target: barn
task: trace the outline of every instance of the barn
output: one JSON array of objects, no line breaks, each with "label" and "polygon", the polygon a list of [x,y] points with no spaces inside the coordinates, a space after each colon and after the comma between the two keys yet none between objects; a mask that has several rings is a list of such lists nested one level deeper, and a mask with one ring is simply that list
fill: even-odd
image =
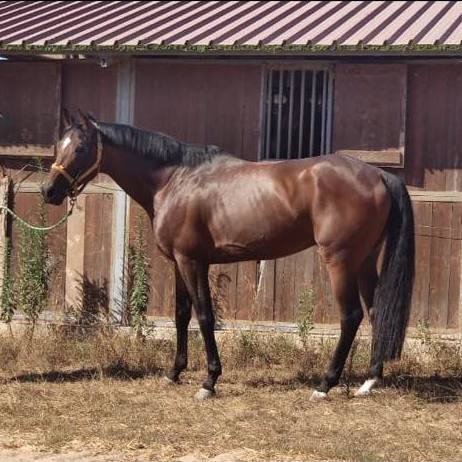
[{"label": "barn", "polygon": [[[15,181],[10,200],[17,214],[33,221],[36,216],[42,175],[31,166],[33,158],[40,158],[45,168],[51,164],[60,130],[61,108],[90,110],[100,120],[117,122],[166,133],[187,142],[215,144],[239,157],[253,161],[301,158],[343,152],[384,168],[404,179],[412,198],[416,221],[417,271],[413,300],[412,327],[426,321],[432,330],[458,336],[462,331],[462,250],[462,2],[446,1],[331,1],[247,1],[83,2],[1,1],[0,10],[0,161],[4,173]],[[161,255],[139,206],[108,178],[100,174],[85,190],[67,224],[47,236],[58,270],[54,272],[53,291],[45,318],[59,318],[64,306],[76,303],[83,289],[108,308],[115,321],[121,321],[125,261],[139,216],[145,221],[144,232],[151,260],[152,290],[148,316],[168,325],[175,309],[175,277],[172,264]],[[227,325],[251,323],[256,326],[292,328],[298,320],[300,301],[307,289],[313,291],[315,328],[328,331],[339,321],[332,302],[325,267],[315,248],[286,258],[215,266],[210,277]],[[3,231],[13,244],[13,257],[18,250],[18,229],[10,223]],[[62,217],[68,205],[47,208],[50,223]]]}]

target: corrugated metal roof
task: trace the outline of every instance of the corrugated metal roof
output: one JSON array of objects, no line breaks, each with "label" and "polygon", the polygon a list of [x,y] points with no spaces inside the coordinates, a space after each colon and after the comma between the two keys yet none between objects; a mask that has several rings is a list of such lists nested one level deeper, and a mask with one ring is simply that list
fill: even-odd
[{"label": "corrugated metal roof", "polygon": [[398,49],[409,50],[461,47],[462,37],[462,2],[457,1],[75,1],[0,1],[0,50],[26,49],[47,50],[100,49],[137,50],[174,49],[194,51],[211,49],[236,50],[255,47],[263,51],[274,48],[304,51],[327,49],[336,50]]}]

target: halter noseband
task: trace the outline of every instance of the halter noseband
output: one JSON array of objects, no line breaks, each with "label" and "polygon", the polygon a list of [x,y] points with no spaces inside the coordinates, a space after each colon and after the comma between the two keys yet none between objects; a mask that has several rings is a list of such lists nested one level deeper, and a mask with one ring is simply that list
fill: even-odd
[{"label": "halter noseband", "polygon": [[53,163],[51,169],[57,171],[66,178],[70,185],[70,195],[71,199],[75,199],[77,196],[83,189],[83,187],[79,189],[79,186],[83,186],[83,180],[85,179],[95,171],[99,169],[101,163],[103,146],[102,144],[101,135],[99,131],[97,131],[97,157],[95,162],[83,173],[77,177],[73,177],[66,171],[65,167],[61,164]]}]

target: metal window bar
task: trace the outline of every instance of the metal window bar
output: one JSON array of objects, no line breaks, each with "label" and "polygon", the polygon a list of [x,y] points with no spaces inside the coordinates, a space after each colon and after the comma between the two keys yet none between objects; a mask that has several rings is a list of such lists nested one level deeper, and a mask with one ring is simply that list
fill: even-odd
[{"label": "metal window bar", "polygon": [[301,81],[300,104],[300,109],[299,132],[298,154],[298,158],[302,158],[303,138],[303,125],[305,100],[305,96],[306,70],[303,70],[301,74]]},{"label": "metal window bar", "polygon": [[334,84],[334,75],[331,71],[328,76],[327,99],[327,104],[325,118],[326,116],[326,126],[325,149],[325,153],[331,153],[332,128],[332,115],[334,100],[333,90]]},{"label": "metal window bar", "polygon": [[315,118],[316,98],[316,81],[317,71],[312,71],[312,82],[311,103],[310,126],[309,150],[310,157],[314,156],[313,155],[314,137]]},{"label": "metal window bar", "polygon": [[270,144],[271,122],[272,100],[272,83],[273,71],[269,72],[267,87],[267,102],[266,109],[267,113],[266,132],[265,154],[264,158],[269,160]]},{"label": "metal window bar", "polygon": [[278,109],[277,130],[276,153],[276,159],[280,159],[281,136],[282,111],[283,83],[283,70],[279,70],[279,77],[278,100]]},{"label": "metal window bar", "polygon": [[287,158],[290,158],[292,153],[292,135],[293,113],[293,107],[295,79],[295,71],[291,69],[290,74],[290,88],[289,105],[289,109],[288,132],[288,139]]},{"label": "metal window bar", "polygon": [[327,72],[323,72],[322,98],[321,121],[321,137],[320,154],[326,154],[326,115],[327,93]]}]

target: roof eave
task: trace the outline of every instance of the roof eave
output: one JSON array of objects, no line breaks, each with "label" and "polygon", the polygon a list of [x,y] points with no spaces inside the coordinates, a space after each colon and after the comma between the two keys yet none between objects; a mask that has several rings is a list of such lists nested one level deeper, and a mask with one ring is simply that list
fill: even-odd
[{"label": "roof eave", "polygon": [[267,45],[182,45],[160,44],[138,45],[114,45],[110,46],[88,45],[56,45],[4,44],[0,43],[0,54],[6,55],[11,54],[58,54],[62,55],[88,53],[94,54],[163,55],[226,55],[234,56],[239,55],[290,56],[343,56],[347,55],[358,56],[427,56],[431,55],[446,56],[462,56],[462,44],[440,44],[372,45]]}]

